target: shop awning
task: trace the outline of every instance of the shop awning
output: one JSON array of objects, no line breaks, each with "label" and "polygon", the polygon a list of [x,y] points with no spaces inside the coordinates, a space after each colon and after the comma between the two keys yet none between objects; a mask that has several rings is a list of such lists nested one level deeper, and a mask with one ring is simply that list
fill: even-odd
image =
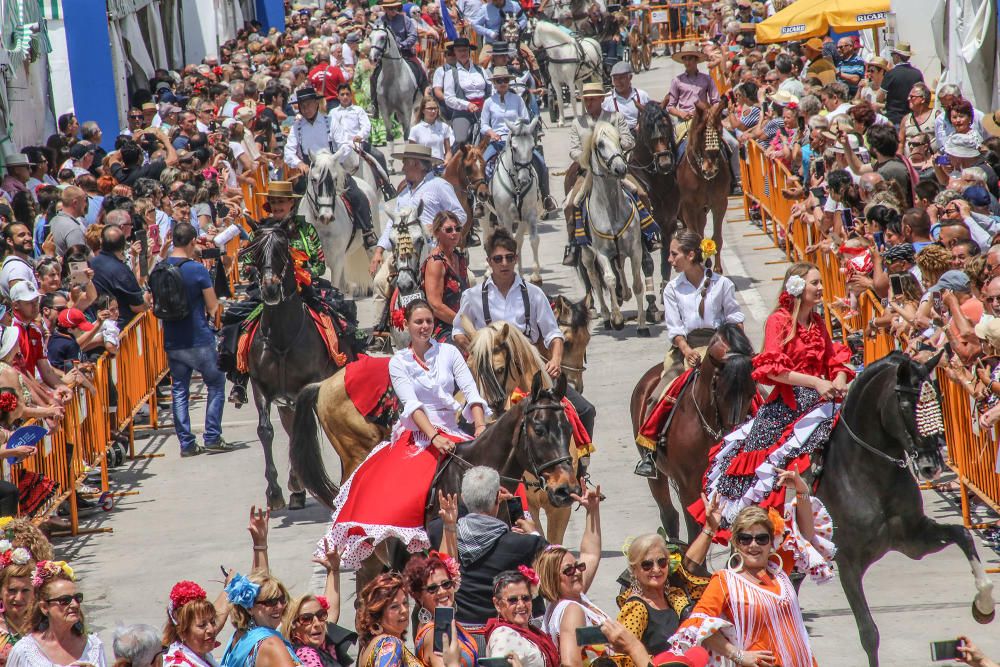
[{"label": "shop awning", "polygon": [[756,42],[761,43],[771,43],[805,39],[816,36],[823,36],[832,28],[839,32],[881,27],[885,25],[886,17],[890,10],[890,0],[798,0],[764,21],[756,25]]}]

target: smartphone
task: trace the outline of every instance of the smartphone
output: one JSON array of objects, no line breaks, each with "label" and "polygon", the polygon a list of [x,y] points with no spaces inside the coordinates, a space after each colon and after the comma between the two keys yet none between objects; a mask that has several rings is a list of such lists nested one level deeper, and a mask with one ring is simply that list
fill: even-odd
[{"label": "smartphone", "polygon": [[930,646],[931,652],[931,661],[941,661],[958,659],[960,656],[957,649],[963,643],[959,640],[950,640],[946,641],[931,642]]},{"label": "smartphone", "polygon": [[817,176],[821,177],[825,175],[826,169],[825,161],[819,160],[816,164],[815,172]]},{"label": "smartphone", "polygon": [[877,247],[880,249],[884,247],[884,232],[879,231],[872,233]]},{"label": "smartphone", "polygon": [[228,214],[230,210],[229,206],[223,202],[221,202],[216,206],[217,212],[216,210],[218,218],[225,218]]},{"label": "smartphone", "polygon": [[225,566],[220,565],[220,569],[222,573],[223,578],[224,582],[228,577],[229,576]]},{"label": "smartphone", "polygon": [[607,638],[599,626],[586,626],[576,628],[576,638],[578,646],[598,645],[607,643]]},{"label": "smartphone", "polygon": [[73,261],[69,263],[71,280],[71,284],[81,286],[87,282],[85,272],[88,267],[87,262],[81,261]]},{"label": "smartphone", "polygon": [[452,626],[454,619],[455,611],[453,607],[436,607],[434,614],[433,647],[433,653],[441,654],[444,650],[443,643],[443,638],[448,635],[449,641],[453,641],[451,634]]},{"label": "smartphone", "polygon": [[213,259],[220,258],[222,254],[221,249],[217,248],[206,248],[201,250],[201,259]]},{"label": "smartphone", "polygon": [[953,355],[953,349],[951,343],[946,341],[943,346],[943,348],[946,353],[948,358],[951,358]]},{"label": "smartphone", "polygon": [[934,159],[934,164],[940,166],[944,167],[946,166],[950,166],[950,160],[947,155],[941,155]]},{"label": "smartphone", "polygon": [[903,292],[903,286],[902,275],[898,274],[890,274],[890,280],[891,290],[894,296],[900,296]]},{"label": "smartphone", "polygon": [[508,515],[512,526],[520,519],[524,517],[524,512],[522,502],[520,498],[515,496],[516,497],[506,500]]},{"label": "smartphone", "polygon": [[940,292],[934,292],[932,298],[934,311],[938,314],[942,314],[942,300]]}]

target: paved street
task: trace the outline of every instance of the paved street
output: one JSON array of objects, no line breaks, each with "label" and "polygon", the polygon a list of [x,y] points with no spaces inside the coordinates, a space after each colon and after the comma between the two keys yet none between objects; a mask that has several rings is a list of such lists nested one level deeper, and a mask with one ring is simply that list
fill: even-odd
[{"label": "paved street", "polygon": [[[248,569],[252,555],[246,527],[250,505],[264,503],[263,458],[255,433],[256,415],[251,405],[237,411],[227,404],[224,424],[227,441],[238,443],[237,451],[182,461],[171,429],[137,442],[137,450],[165,456],[139,460],[113,473],[116,489],[135,489],[139,494],[124,497],[114,511],[91,518],[90,525],[113,528],[113,534],[95,534],[57,541],[58,554],[73,563],[81,577],[89,621],[107,640],[117,622],[163,624],[168,590],[177,579],[197,580],[214,596],[220,588],[220,566]],[[667,343],[661,324],[653,327],[652,339],[636,338],[634,321],[621,332],[607,332],[598,326],[589,349],[586,394],[598,410],[592,473],[608,499],[603,506],[604,560],[592,596],[604,610],[614,610],[615,578],[626,564],[620,548],[628,537],[655,530],[658,516],[644,481],[631,474],[637,455],[630,433],[627,400],[635,382],[647,368],[661,360]],[[968,634],[996,660],[1000,654],[999,626],[977,626],[968,613],[975,587],[959,549],[952,547],[919,563],[894,554],[872,567],[866,580],[868,597],[881,630],[881,664],[895,666],[929,665],[928,642]],[[746,328],[756,346],[760,344],[764,320],[776,301],[783,258],[745,217],[734,199],[725,231],[725,267],[737,285],[747,318]],[[272,568],[294,594],[320,590],[320,580],[310,557],[315,542],[324,532],[330,514],[310,499],[304,511],[279,513],[272,518],[270,535]],[[819,665],[852,667],[866,664],[852,616],[838,583],[820,587],[806,583],[800,597]],[[561,219],[543,224],[544,287],[550,293],[582,297],[576,276],[560,264],[565,235]],[[681,67],[661,57],[653,71],[636,77],[636,84],[658,99]],[[567,166],[568,128],[549,128],[544,139],[550,170],[560,174]],[[950,522],[960,522],[955,496],[924,492],[926,510]],[[274,444],[282,482],[287,472],[287,438],[281,433]],[[582,520],[575,515],[565,544],[578,545]],[[353,624],[353,600],[346,594],[342,603],[344,626]],[[483,252],[478,247],[472,253],[477,279],[483,275]],[[977,542],[983,558],[997,568],[998,556]],[[359,307],[363,325],[373,318],[367,299]],[[325,456],[330,470],[340,469],[330,447]],[[712,569],[722,568],[724,556],[721,551],[712,558]],[[353,576],[344,575],[343,589],[353,594]],[[198,425],[204,414],[201,400],[192,421]],[[555,194],[561,194],[561,176],[553,176]]]}]

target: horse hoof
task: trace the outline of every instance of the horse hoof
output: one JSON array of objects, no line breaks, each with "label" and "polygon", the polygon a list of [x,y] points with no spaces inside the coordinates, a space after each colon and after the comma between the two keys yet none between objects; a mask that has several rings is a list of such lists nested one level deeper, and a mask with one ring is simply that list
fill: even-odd
[{"label": "horse hoof", "polygon": [[267,499],[269,511],[278,511],[286,508],[286,504],[283,495],[280,491],[275,495],[268,495]]},{"label": "horse hoof", "polygon": [[661,321],[663,319],[661,313],[655,308],[654,304],[646,308],[646,321],[653,323]]},{"label": "horse hoof", "polygon": [[608,320],[604,320],[603,323],[603,327],[605,330],[609,330],[613,327],[612,326],[611,322]]},{"label": "horse hoof", "polygon": [[306,491],[294,492],[290,494],[290,499],[288,505],[288,510],[297,510],[304,509],[306,502]]},{"label": "horse hoof", "polygon": [[625,325],[624,320],[623,320],[619,322],[612,322],[612,324],[613,328],[617,331],[619,331],[623,330]]},{"label": "horse hoof", "polygon": [[532,276],[529,281],[531,283],[537,286],[541,286],[543,283],[543,279],[539,276]]},{"label": "horse hoof", "polygon": [[651,336],[650,329],[647,327],[643,327],[641,328],[637,328],[637,334],[639,337],[648,338]]},{"label": "horse hoof", "polygon": [[984,614],[978,610],[978,609],[974,601],[972,607],[972,614],[973,618],[977,623],[985,625],[991,623],[995,618],[996,613],[995,608],[988,614]]}]

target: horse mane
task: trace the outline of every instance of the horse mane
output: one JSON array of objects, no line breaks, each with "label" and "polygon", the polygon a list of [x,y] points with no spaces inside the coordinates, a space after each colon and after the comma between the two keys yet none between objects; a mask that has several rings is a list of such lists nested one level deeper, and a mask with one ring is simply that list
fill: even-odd
[{"label": "horse mane", "polygon": [[246,258],[254,265],[264,257],[273,254],[276,244],[282,244],[284,247],[282,251],[285,256],[290,256],[289,249],[289,240],[286,232],[280,224],[259,228],[254,234],[253,238],[248,245],[238,252],[241,259]]},{"label": "horse mane", "polygon": [[[537,350],[518,328],[504,321],[495,321],[490,324],[475,331],[472,335],[469,348],[469,365],[480,391],[490,406],[506,406],[509,397],[507,388],[502,386],[494,371],[493,360],[494,348],[501,344],[500,339],[506,327],[506,339],[504,343],[510,352],[510,377],[515,379],[520,376],[530,378],[537,372],[541,371],[543,387],[552,388],[551,378],[544,372],[545,364]],[[518,387],[524,391],[530,390],[530,384],[526,387]]]},{"label": "horse mane", "polygon": [[566,34],[563,30],[551,22],[539,20],[536,23],[534,30],[542,36],[551,37],[557,39],[560,43],[565,44],[570,43],[573,39],[570,35]]},{"label": "horse mane", "polygon": [[719,327],[718,334],[726,343],[729,348],[726,360],[720,371],[721,385],[725,388],[722,394],[720,404],[728,406],[730,423],[735,424],[740,420],[745,399],[753,395],[756,388],[752,375],[752,360],[754,352],[751,342],[741,327],[735,324],[725,323]]},{"label": "horse mane", "polygon": [[650,99],[643,108],[640,114],[640,121],[638,129],[642,132],[642,136],[637,138],[637,147],[644,146],[648,149],[647,140],[651,139],[652,131],[665,119],[664,127],[668,137],[670,145],[676,146],[676,137],[673,122],[663,109],[658,102]]},{"label": "horse mane", "polygon": [[609,122],[601,120],[595,123],[593,130],[582,146],[580,164],[585,167],[589,165],[592,153],[599,140],[606,135],[611,139],[620,143],[620,135],[618,129]]},{"label": "horse mane", "polygon": [[688,134],[689,140],[689,146],[700,147],[704,136],[705,130],[709,127],[714,127],[719,132],[721,138],[721,112],[725,105],[724,101],[721,101],[711,106],[700,103],[696,106],[694,114],[692,118]]}]

